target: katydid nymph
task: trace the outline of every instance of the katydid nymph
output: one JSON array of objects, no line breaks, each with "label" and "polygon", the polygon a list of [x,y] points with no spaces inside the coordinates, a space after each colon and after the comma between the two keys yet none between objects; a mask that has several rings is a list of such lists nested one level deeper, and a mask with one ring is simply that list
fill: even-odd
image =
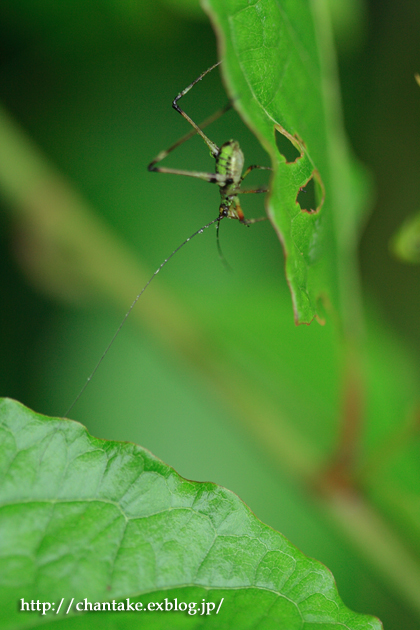
[{"label": "katydid nymph", "polygon": [[[140,298],[149,285],[159,272],[179,250],[197,235],[202,233],[212,225],[216,224],[216,238],[220,259],[226,264],[220,249],[219,238],[219,228],[221,220],[225,218],[237,219],[243,224],[248,226],[259,221],[264,221],[268,217],[263,217],[252,219],[246,219],[241,208],[238,195],[248,193],[266,193],[268,188],[248,189],[243,190],[241,186],[244,179],[253,169],[272,170],[268,166],[250,165],[243,173],[244,161],[244,155],[237,140],[229,140],[219,147],[204,134],[203,129],[221,116],[233,106],[231,102],[198,125],[179,107],[178,101],[190,91],[193,87],[222,62],[218,62],[204,72],[173,99],[172,105],[190,124],[192,128],[189,132],[167,149],[160,152],[148,166],[148,171],[194,177],[219,186],[220,194],[220,203],[218,216],[195,232],[178,246],[160,265],[136,297],[125,315],[122,321],[81,390],[64,415],[67,415],[78,401],[110,349],[129,315]],[[157,166],[168,154],[196,134],[200,135],[209,149],[211,155],[215,160],[215,173],[206,172],[189,171]]]}]

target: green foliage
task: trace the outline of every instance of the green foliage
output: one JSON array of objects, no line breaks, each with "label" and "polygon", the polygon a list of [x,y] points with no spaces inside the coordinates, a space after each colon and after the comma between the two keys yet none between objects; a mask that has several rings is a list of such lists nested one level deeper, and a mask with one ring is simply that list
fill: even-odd
[{"label": "green foliage", "polygon": [[[371,287],[410,341],[410,352],[370,299],[362,313],[356,256],[361,222],[369,205],[365,173],[351,156],[343,129],[329,20],[324,1],[207,1],[206,6],[217,34],[222,78],[234,105],[259,142],[233,110],[208,128],[209,137],[219,145],[231,137],[240,141],[247,164],[273,165],[272,193],[266,204],[270,220],[246,229],[234,221],[221,224],[222,248],[235,273],[227,274],[219,262],[210,229],[183,248],[147,290],[73,413],[97,437],[143,444],[189,479],[212,480],[235,491],[272,530],[261,524],[238,499],[216,485],[187,482],[139,447],[94,440],[77,424],[40,418],[7,401],[2,407],[17,420],[29,417],[16,433],[28,438],[8,469],[15,477],[10,488],[8,516],[20,500],[12,533],[14,540],[0,557],[8,564],[0,576],[11,628],[43,623],[38,614],[16,614],[20,597],[51,596],[133,597],[145,602],[172,597],[193,601],[226,599],[221,613],[205,622],[239,628],[255,627],[262,609],[277,614],[282,601],[275,592],[228,584],[266,579],[256,569],[262,541],[288,549],[303,566],[317,567],[308,587],[320,582],[328,598],[311,597],[309,603],[333,619],[370,623],[343,608],[328,573],[285,542],[277,530],[333,571],[341,598],[351,609],[379,616],[388,630],[418,630],[420,605],[420,460],[418,456],[419,374],[415,340],[419,338],[419,267],[401,265],[388,256],[386,243],[403,219],[403,209],[416,208],[417,154],[410,143],[418,116],[418,86],[412,85],[416,111],[397,110],[410,102],[404,82],[414,83],[403,53],[412,30],[417,51],[419,28],[397,29],[390,15],[376,21],[362,61],[340,58],[348,127],[363,159],[375,163],[379,202],[363,244],[363,271]],[[218,214],[218,190],[206,183],[146,172],[151,158],[187,132],[188,123],[169,107],[175,95],[217,60],[214,34],[193,0],[159,0],[58,3],[5,0],[0,6],[0,29],[5,55],[0,71],[1,294],[0,381],[2,391],[51,416],[64,412],[82,386],[138,291],[175,246]],[[207,584],[179,583],[198,564],[209,522],[221,511],[232,534],[247,526],[253,534],[239,550],[232,541],[213,560]],[[182,101],[185,109],[198,123],[227,102],[218,69],[206,76]],[[195,137],[168,157],[167,166],[206,171],[214,167],[201,140]],[[345,15],[364,15],[360,1],[334,3],[337,44],[348,56],[355,32]],[[263,215],[263,195],[244,195],[245,217]],[[191,518],[175,525],[173,510],[161,509],[170,501],[186,502]],[[104,615],[99,616],[101,627],[132,625],[132,614]],[[107,464],[119,489],[111,502],[104,500]],[[140,522],[125,521],[129,508],[140,510],[142,505],[156,513]],[[196,627],[199,617],[169,615],[171,627]],[[266,187],[268,172],[251,172],[249,187]],[[91,626],[96,614],[54,622]],[[0,448],[6,456],[15,448],[8,430]],[[71,503],[46,503],[59,491],[66,491]],[[145,529],[160,565],[153,573]],[[325,321],[325,325],[294,326],[290,287],[297,322]],[[134,547],[118,547],[118,535],[128,535]],[[274,559],[269,569],[280,577],[285,565]],[[139,488],[145,490],[138,503],[124,504]],[[109,566],[125,566],[109,584]],[[359,24],[356,41],[373,25]],[[37,443],[27,431],[46,431]],[[102,489],[101,504],[86,501]],[[151,468],[132,481],[141,463]],[[227,571],[215,589],[218,566]],[[185,537],[195,554],[185,559]],[[286,284],[279,234],[286,253]],[[392,76],[400,81],[398,89],[385,84]],[[147,622],[162,628],[160,613]],[[393,3],[401,21],[407,8]],[[307,180],[313,175],[314,201]]]},{"label": "green foliage", "polygon": [[409,217],[400,228],[392,240],[391,247],[395,255],[404,262],[413,263],[415,264],[420,262],[420,214],[416,214],[416,215]]},{"label": "green foliage", "polygon": [[[328,46],[328,34],[322,9],[306,3],[289,2],[282,6],[273,0],[250,4],[244,0],[206,0],[205,4],[219,35],[224,64],[223,73],[231,96],[235,101],[238,110],[270,154],[274,171],[268,213],[283,245],[286,262],[286,276],[292,292],[296,323],[310,323],[316,314],[323,319],[318,300],[338,311],[344,307],[340,291],[348,291],[348,287],[340,286],[340,266],[346,263],[349,238],[356,230],[353,205],[357,204],[357,188],[350,186],[350,165],[345,144],[341,139],[342,131],[331,112],[331,99],[336,88]],[[308,211],[301,209],[297,196],[313,177],[316,189],[316,205]],[[278,133],[297,148],[298,157],[290,161],[279,151],[277,144]],[[340,237],[341,224],[346,223],[347,234],[344,242]]]},{"label": "green foliage", "polygon": [[[103,602],[130,598],[131,603],[170,600],[193,602],[200,608],[202,598],[217,605],[224,598],[222,614],[207,617],[205,626],[211,628],[311,628],[380,629],[379,621],[350,612],[339,599],[332,576],[323,565],[306,557],[278,533],[261,523],[235,494],[214,484],[189,482],[148,452],[136,445],[102,441],[91,437],[82,426],[74,422],[43,417],[10,400],[0,401],[1,457],[0,513],[1,603],[3,628],[22,627],[35,624],[34,614],[16,610],[16,601],[58,602],[65,597],[64,612],[73,596],[75,601]],[[157,628],[156,623],[184,628],[203,627],[202,618],[175,613],[157,613],[129,615],[130,627]],[[104,627],[103,615],[79,619],[78,627]],[[52,612],[44,618],[36,613],[37,620],[51,621]]]}]

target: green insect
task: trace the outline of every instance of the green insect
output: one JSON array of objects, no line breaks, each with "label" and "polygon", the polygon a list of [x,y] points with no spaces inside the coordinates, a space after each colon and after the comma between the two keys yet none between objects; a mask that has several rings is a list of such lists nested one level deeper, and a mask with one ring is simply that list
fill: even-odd
[{"label": "green insect", "polygon": [[[266,217],[251,219],[245,219],[239,200],[238,195],[246,193],[262,193],[267,192],[268,188],[260,188],[252,190],[243,190],[241,186],[244,179],[253,169],[271,170],[271,168],[257,165],[250,165],[243,173],[244,161],[244,156],[237,141],[232,139],[224,143],[220,148],[205,135],[202,129],[218,118],[233,106],[231,102],[205,120],[200,126],[196,125],[188,115],[179,107],[178,102],[197,82],[222,62],[218,62],[204,72],[186,88],[176,96],[172,105],[194,128],[165,151],[161,151],[148,167],[149,171],[182,175],[198,178],[210,183],[219,185],[221,198],[218,217],[195,232],[175,249],[159,266],[134,300],[115,333],[96,365],[77,396],[65,413],[66,417],[84,392],[107,354],[134,307],[144,292],[159,272],[177,252],[193,238],[212,225],[216,224],[217,245],[221,259],[226,264],[220,249],[219,240],[219,228],[221,220],[225,218],[238,219],[241,223],[248,225],[268,219]],[[155,166],[171,152],[195,134],[199,134],[210,150],[210,154],[216,159],[215,173],[189,171]]]},{"label": "green insect", "polygon": [[[266,217],[255,219],[245,219],[239,200],[238,195],[246,193],[262,193],[267,192],[268,188],[262,188],[251,190],[243,190],[241,186],[244,179],[253,169],[272,170],[268,166],[250,165],[243,174],[244,160],[244,155],[237,140],[228,140],[220,148],[203,133],[202,129],[225,113],[233,105],[230,103],[214,114],[199,126],[179,107],[178,101],[189,92],[194,85],[222,62],[218,62],[204,72],[200,76],[174,98],[172,105],[191,125],[193,129],[165,151],[161,151],[158,155],[148,166],[149,171],[182,175],[198,178],[210,183],[216,183],[220,188],[221,201],[219,208],[219,224],[221,219],[226,217],[236,219],[247,225],[266,219]],[[188,171],[163,167],[154,166],[161,161],[171,152],[195,134],[199,134],[210,150],[210,154],[216,160],[215,173]]]}]

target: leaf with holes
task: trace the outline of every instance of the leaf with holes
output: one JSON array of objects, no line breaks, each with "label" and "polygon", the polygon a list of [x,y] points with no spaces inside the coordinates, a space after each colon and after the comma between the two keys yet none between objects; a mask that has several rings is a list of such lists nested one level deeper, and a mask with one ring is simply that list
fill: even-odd
[{"label": "leaf with holes", "polygon": [[340,120],[334,62],[324,2],[261,0],[257,2],[246,0],[204,0],[204,6],[214,25],[218,36],[223,75],[229,93],[243,119],[254,132],[270,155],[274,171],[268,209],[269,216],[283,245],[286,261],[286,275],[291,289],[296,323],[309,323],[316,315],[321,321],[320,301],[334,312],[348,315],[353,300],[349,293],[355,289],[351,278],[357,223],[363,178],[349,158]]},{"label": "leaf with holes", "polygon": [[[351,612],[340,600],[331,574],[323,565],[306,557],[280,534],[261,523],[236,495],[214,484],[187,481],[147,451],[133,444],[102,441],[91,437],[83,426],[75,422],[43,417],[8,399],[0,400],[0,564],[2,628],[31,627],[54,620],[55,627],[100,628],[117,623],[134,628],[193,628],[286,629],[315,628],[381,629],[379,620]],[[147,604],[159,602],[168,612],[150,611]],[[88,601],[97,612],[91,616],[76,614],[89,609]],[[192,609],[185,612],[184,602]],[[111,610],[118,610],[116,620]]]}]

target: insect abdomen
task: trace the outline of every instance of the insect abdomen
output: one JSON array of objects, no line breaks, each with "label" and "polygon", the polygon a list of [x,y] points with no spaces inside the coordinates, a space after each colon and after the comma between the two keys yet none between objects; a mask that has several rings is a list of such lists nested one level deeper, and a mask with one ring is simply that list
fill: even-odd
[{"label": "insect abdomen", "polygon": [[244,156],[237,141],[233,140],[229,140],[220,147],[219,153],[216,159],[216,173],[225,177],[226,184],[239,184],[242,174],[244,163]]}]

